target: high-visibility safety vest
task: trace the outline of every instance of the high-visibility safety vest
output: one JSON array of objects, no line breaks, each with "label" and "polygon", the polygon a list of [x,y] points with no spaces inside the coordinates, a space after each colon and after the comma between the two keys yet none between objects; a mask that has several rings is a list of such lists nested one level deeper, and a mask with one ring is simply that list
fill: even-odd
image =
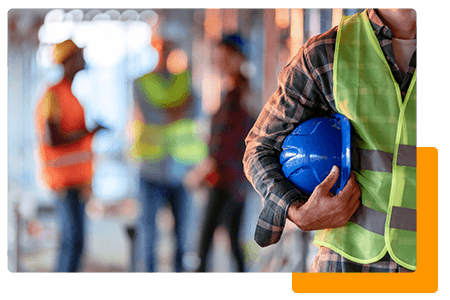
[{"label": "high-visibility safety vest", "polygon": [[150,162],[158,162],[170,155],[176,162],[185,165],[193,165],[202,161],[206,158],[208,151],[207,145],[202,139],[196,122],[191,119],[182,119],[167,125],[162,125],[146,124],[137,120],[133,122],[134,135],[136,138],[130,152],[131,157],[141,159]]},{"label": "high-visibility safety vest", "polygon": [[150,105],[163,108],[169,108],[181,105],[189,99],[190,91],[190,75],[188,71],[183,72],[175,75],[169,73],[165,76],[159,73],[149,73],[137,79],[136,82],[140,90],[146,97]]},{"label": "high-visibility safety vest", "polygon": [[411,270],[416,270],[416,73],[413,77],[406,95],[403,101],[399,89],[369,21],[366,11],[350,17],[343,17],[338,29],[333,73],[335,102],[337,110],[349,119],[354,130],[352,137],[352,169],[361,191],[361,206],[344,227],[317,231],[314,244],[327,246],[350,260],[363,264],[378,261],[387,253],[400,265]]},{"label": "high-visibility safety vest", "polygon": [[[198,163],[206,158],[208,151],[207,145],[202,138],[196,121],[188,118],[183,118],[166,125],[152,124],[153,123],[146,124],[138,120],[133,121],[133,128],[135,140],[130,151],[131,157],[141,159],[147,162],[154,163],[160,161],[169,156],[173,158],[177,163],[184,165],[193,165]],[[136,80],[136,84],[141,92],[145,97],[146,105],[148,105],[144,110],[149,109],[150,113],[156,108],[158,110],[169,109],[183,104],[188,100],[190,92],[190,74],[186,71],[177,75],[169,74],[165,77],[158,73],[153,73],[147,74]],[[153,119],[150,115],[149,119]]]},{"label": "high-visibility safety vest", "polygon": [[[92,142],[93,134],[88,134],[82,138],[69,144],[58,146],[52,146],[45,144],[43,137],[45,132],[46,112],[48,103],[42,99],[38,104],[36,108],[36,126],[39,143],[39,152],[41,160],[41,173],[44,183],[50,188],[54,190],[60,190],[69,187],[85,185],[91,182],[93,174],[93,161]],[[48,89],[48,93],[52,93],[58,100],[58,105],[60,110],[61,122],[61,129],[65,132],[69,132],[85,128],[85,117],[83,108],[71,91],[71,83],[66,79],[64,79],[54,86]]]}]

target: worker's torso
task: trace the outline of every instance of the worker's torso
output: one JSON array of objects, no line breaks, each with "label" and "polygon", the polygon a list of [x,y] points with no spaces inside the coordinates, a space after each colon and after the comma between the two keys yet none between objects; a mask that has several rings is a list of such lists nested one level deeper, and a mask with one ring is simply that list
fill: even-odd
[{"label": "worker's torso", "polygon": [[[130,151],[131,156],[141,161],[141,176],[161,183],[180,184],[188,167],[201,161],[207,156],[207,147],[202,138],[197,123],[192,118],[190,99],[190,77],[188,71],[178,75],[153,73],[147,74],[135,81],[141,96],[138,104],[143,115],[144,122],[134,120],[133,129],[135,133],[135,141]],[[167,112],[177,106],[184,106],[179,118],[175,118]]]},{"label": "worker's torso", "polygon": [[416,101],[415,74],[406,96],[402,101],[399,87],[392,74],[365,12],[348,18],[344,18],[340,25],[337,36],[333,74],[333,83],[336,109],[350,120],[353,129],[352,140],[352,169],[361,191],[361,206],[347,225],[340,228],[318,231],[316,235],[315,243],[327,246],[350,259],[360,263],[368,263],[376,261],[383,257],[387,250],[396,262],[409,269],[416,269],[416,171],[415,165],[416,141]]},{"label": "worker's torso", "polygon": [[[75,186],[80,186],[91,183],[92,177],[92,162],[93,158],[92,147],[92,139],[93,135],[89,134],[77,141],[61,146],[51,146],[44,143],[42,138],[44,134],[46,120],[44,114],[46,103],[41,100],[38,105],[36,111],[37,127],[39,139],[39,150],[41,158],[42,175],[45,183],[51,188],[57,190]],[[70,82],[64,79],[61,82],[49,89],[58,99],[60,114],[60,124],[62,131],[68,132],[85,129],[85,122],[84,109],[72,93]]]}]

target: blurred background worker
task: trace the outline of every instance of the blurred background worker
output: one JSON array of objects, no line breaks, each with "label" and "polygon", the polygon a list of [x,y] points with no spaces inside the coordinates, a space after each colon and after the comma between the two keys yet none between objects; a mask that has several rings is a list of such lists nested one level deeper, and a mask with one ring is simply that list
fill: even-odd
[{"label": "blurred background worker", "polygon": [[58,194],[59,200],[56,204],[56,210],[60,232],[60,249],[56,271],[61,272],[75,272],[78,268],[84,244],[85,203],[89,198],[91,191],[91,182],[93,175],[93,163],[92,140],[95,133],[104,127],[98,125],[91,133],[86,129],[84,109],[72,93],[71,86],[76,73],[84,69],[85,63],[82,50],[71,40],[67,40],[54,46],[53,55],[56,64],[62,64],[64,72],[62,80],[54,86],[50,87],[38,104],[35,113],[37,133],[42,167],[42,177],[47,186]]},{"label": "blurred background worker", "polygon": [[253,119],[247,111],[244,102],[250,91],[248,80],[241,72],[241,66],[245,59],[246,47],[244,40],[238,33],[233,35],[224,35],[221,41],[213,52],[213,63],[220,73],[222,86],[221,104],[219,110],[213,116],[211,120],[211,130],[209,144],[209,156],[204,162],[192,170],[186,179],[187,185],[196,188],[203,185],[211,188],[208,203],[204,213],[203,222],[201,229],[198,254],[200,259],[200,264],[198,271],[202,272],[206,271],[207,257],[213,238],[214,231],[221,221],[225,224],[230,237],[232,252],[237,264],[238,272],[244,272],[244,256],[239,241],[239,236],[244,205],[249,185],[243,172],[242,158],[245,149],[244,140],[253,123]]},{"label": "blurred background worker", "polygon": [[[225,88],[212,61],[213,53],[224,34],[231,35],[238,32],[248,39],[248,57],[241,65],[241,71],[248,81],[252,94],[251,101],[245,103],[255,117],[277,87],[277,76],[283,66],[287,64],[306,40],[335,26],[342,15],[351,15],[364,9],[156,9],[49,9],[12,9],[8,11],[8,101],[7,105],[8,205],[8,269],[12,272],[52,272],[59,252],[57,216],[55,212],[56,194],[43,185],[40,158],[36,150],[39,144],[34,116],[36,106],[48,88],[61,80],[62,65],[54,65],[52,51],[55,43],[72,38],[79,47],[84,49],[83,56],[89,67],[77,73],[71,87],[73,93],[83,107],[87,129],[95,127],[91,120],[100,119],[110,130],[93,137],[92,148],[95,153],[94,172],[90,201],[86,204],[85,235],[81,272],[125,272],[135,269],[137,257],[133,256],[137,241],[123,229],[133,229],[141,214],[140,205],[128,205],[128,214],[123,213],[124,203],[139,203],[139,176],[157,180],[161,174],[179,174],[159,167],[163,162],[152,162],[149,149],[159,149],[145,139],[156,128],[169,130],[171,122],[162,117],[164,107],[151,107],[156,113],[148,113],[145,100],[141,109],[148,122],[136,122],[136,145],[145,145],[133,155],[137,160],[130,160],[132,129],[129,115],[138,101],[132,98],[136,78],[149,78],[159,61],[158,52],[150,44],[152,37],[159,35],[174,42],[184,50],[170,56],[176,60],[188,55],[188,74],[192,82],[190,93],[205,125],[200,127],[209,138],[211,117],[216,113],[224,99],[221,95]],[[250,272],[294,272],[300,261],[306,260],[308,266],[319,249],[308,243],[309,255],[302,255],[297,226],[288,220],[280,242],[270,247],[259,248],[254,240],[254,227],[262,207],[261,196],[249,187],[250,194],[246,197],[240,236],[245,256],[245,269]],[[172,271],[176,247],[174,235],[174,219],[168,205],[161,208],[156,216],[156,224],[158,235],[156,246],[157,271]],[[198,189],[190,194],[192,200],[188,225],[187,250],[183,263],[190,270],[195,270],[198,263],[193,251],[199,240],[201,222],[207,203],[208,189]],[[213,243],[209,252],[208,270],[218,272],[234,271],[236,265],[230,251],[228,235],[221,224],[214,233]],[[174,150],[166,141],[164,160],[173,160]],[[146,174],[137,167],[141,165],[156,165],[155,170]],[[169,78],[158,77],[170,87]],[[158,93],[153,92],[152,99],[158,103]],[[41,224],[25,224],[33,218]],[[168,91],[164,87],[160,96]]]},{"label": "blurred background worker", "polygon": [[130,153],[131,157],[140,161],[139,181],[139,197],[141,205],[141,214],[137,228],[137,248],[136,259],[138,263],[137,270],[150,272],[157,271],[156,249],[157,239],[156,215],[158,211],[163,205],[170,204],[175,221],[176,250],[175,259],[175,272],[183,271],[182,259],[186,251],[187,239],[186,240],[190,201],[182,182],[186,172],[189,167],[203,160],[206,155],[206,145],[197,135],[197,126],[194,120],[195,108],[191,92],[191,76],[187,68],[188,62],[186,53],[172,42],[154,35],[152,43],[159,53],[159,62],[155,70],[137,79],[134,83],[134,120],[132,125],[134,140]]}]

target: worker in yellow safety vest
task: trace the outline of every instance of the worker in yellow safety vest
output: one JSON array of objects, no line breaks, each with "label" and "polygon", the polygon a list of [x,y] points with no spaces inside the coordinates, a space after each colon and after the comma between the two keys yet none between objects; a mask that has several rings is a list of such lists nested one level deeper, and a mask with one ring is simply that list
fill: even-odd
[{"label": "worker in yellow safety vest", "polygon": [[[254,238],[262,247],[275,243],[280,239],[287,218],[304,231],[316,231],[314,243],[320,247],[311,267],[311,272],[410,272],[416,269],[416,56],[416,15],[414,10],[404,9],[367,9],[352,16],[343,18],[339,25],[324,33],[309,40],[280,74],[278,88],[266,105],[254,127],[247,138],[247,147],[244,162],[246,173],[254,186],[266,200],[258,222]],[[309,194],[297,189],[282,174],[276,153],[280,153],[281,144],[297,125],[315,117],[324,116],[338,112],[347,117],[351,125],[351,175],[345,187],[336,195],[328,193],[340,176],[337,167]]]},{"label": "worker in yellow safety vest", "polygon": [[176,237],[175,266],[175,271],[180,272],[184,270],[182,261],[187,248],[188,218],[190,203],[189,196],[183,185],[183,179],[188,170],[196,164],[204,160],[207,154],[207,146],[203,140],[199,127],[195,118],[195,103],[191,88],[191,76],[188,67],[187,53],[182,49],[175,47],[175,42],[163,38],[156,33],[152,38],[152,45],[159,51],[159,63],[155,70],[135,80],[134,85],[134,103],[133,116],[129,125],[132,135],[132,145],[129,152],[130,156],[139,166],[139,198],[141,206],[141,215],[137,225],[136,271],[152,272],[157,271],[156,246],[156,236],[157,232],[156,215],[159,209],[166,203],[170,203],[175,222],[174,231]]}]

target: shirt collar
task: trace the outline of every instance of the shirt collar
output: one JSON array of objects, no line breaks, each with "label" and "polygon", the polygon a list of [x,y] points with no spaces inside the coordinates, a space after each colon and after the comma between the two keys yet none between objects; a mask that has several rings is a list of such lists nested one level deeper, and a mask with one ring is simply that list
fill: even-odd
[{"label": "shirt collar", "polygon": [[374,30],[375,34],[376,35],[378,39],[383,38],[392,39],[392,35],[391,31],[378,15],[375,9],[368,9],[367,12],[368,17]]}]

